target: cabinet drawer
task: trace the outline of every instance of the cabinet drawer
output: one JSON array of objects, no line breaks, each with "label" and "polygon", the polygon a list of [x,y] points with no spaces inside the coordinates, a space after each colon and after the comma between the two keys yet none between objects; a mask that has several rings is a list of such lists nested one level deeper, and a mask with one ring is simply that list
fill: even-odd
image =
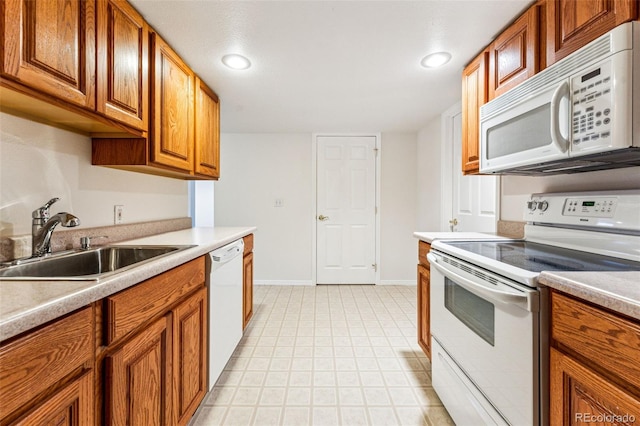
[{"label": "cabinet drawer", "polygon": [[170,307],[196,288],[204,285],[205,277],[205,270],[204,257],[200,257],[141,283],[129,289],[124,290],[106,299],[107,319],[107,345],[133,330],[145,322],[167,311]]},{"label": "cabinet drawer", "polygon": [[93,311],[91,307],[87,307],[31,333],[8,343],[0,348],[0,419],[4,417],[56,384],[93,357]]},{"label": "cabinet drawer", "polygon": [[609,372],[630,383],[640,383],[640,364],[636,361],[640,350],[640,324],[558,293],[552,292],[552,308],[551,331],[552,339],[598,366],[604,371]]},{"label": "cabinet drawer", "polygon": [[427,269],[429,269],[429,263],[426,257],[427,254],[430,250],[431,245],[430,244],[423,241],[419,241],[418,259],[418,263],[422,265]]},{"label": "cabinet drawer", "polygon": [[254,243],[254,236],[253,234],[249,234],[243,238],[244,244],[244,250],[243,254],[245,255],[253,251]]}]

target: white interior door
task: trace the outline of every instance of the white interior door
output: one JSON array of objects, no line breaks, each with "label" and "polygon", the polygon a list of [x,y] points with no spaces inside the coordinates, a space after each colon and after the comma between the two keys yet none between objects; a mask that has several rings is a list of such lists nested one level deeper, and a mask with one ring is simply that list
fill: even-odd
[{"label": "white interior door", "polygon": [[498,176],[463,175],[461,164],[461,113],[455,113],[450,120],[453,152],[451,172],[444,171],[452,181],[452,200],[451,216],[448,220],[450,230],[465,232],[495,232],[497,228],[497,204]]},{"label": "white interior door", "polygon": [[355,137],[317,136],[316,219],[317,246],[316,251],[316,280],[318,284],[375,284],[376,229],[375,225],[376,207],[376,136]]}]

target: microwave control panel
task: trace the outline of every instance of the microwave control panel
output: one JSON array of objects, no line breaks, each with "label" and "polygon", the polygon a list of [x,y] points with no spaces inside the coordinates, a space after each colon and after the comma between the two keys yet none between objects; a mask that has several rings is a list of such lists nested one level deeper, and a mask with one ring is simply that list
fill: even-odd
[{"label": "microwave control panel", "polygon": [[613,81],[610,61],[606,61],[588,69],[571,80],[572,118],[572,143],[575,149],[592,145],[602,145],[602,139],[609,139],[611,135],[612,107],[612,93]]}]

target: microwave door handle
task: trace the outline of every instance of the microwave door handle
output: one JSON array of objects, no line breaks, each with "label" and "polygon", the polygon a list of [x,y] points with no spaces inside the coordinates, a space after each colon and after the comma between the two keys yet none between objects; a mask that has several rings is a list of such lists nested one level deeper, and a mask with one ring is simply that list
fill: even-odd
[{"label": "microwave door handle", "polygon": [[551,139],[555,146],[563,153],[567,152],[570,142],[570,141],[562,136],[560,129],[560,103],[563,97],[568,97],[570,93],[568,81],[565,81],[554,91],[551,102],[551,112],[550,110],[551,118]]},{"label": "microwave door handle", "polygon": [[427,257],[431,265],[441,273],[462,287],[469,291],[486,300],[498,302],[511,305],[516,305],[531,312],[535,311],[534,310],[528,294],[514,293],[490,288],[481,284],[468,279],[452,271],[438,263],[438,258],[430,252]]}]

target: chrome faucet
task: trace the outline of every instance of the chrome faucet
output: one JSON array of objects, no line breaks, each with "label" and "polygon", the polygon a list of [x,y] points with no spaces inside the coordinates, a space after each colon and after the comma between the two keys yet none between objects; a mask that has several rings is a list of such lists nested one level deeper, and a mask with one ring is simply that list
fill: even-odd
[{"label": "chrome faucet", "polygon": [[64,212],[58,213],[52,217],[50,217],[49,207],[60,199],[58,198],[52,198],[43,206],[33,211],[32,216],[32,257],[40,257],[51,252],[51,237],[55,227],[59,224],[65,227],[74,227],[80,225],[80,220],[74,215]]}]

